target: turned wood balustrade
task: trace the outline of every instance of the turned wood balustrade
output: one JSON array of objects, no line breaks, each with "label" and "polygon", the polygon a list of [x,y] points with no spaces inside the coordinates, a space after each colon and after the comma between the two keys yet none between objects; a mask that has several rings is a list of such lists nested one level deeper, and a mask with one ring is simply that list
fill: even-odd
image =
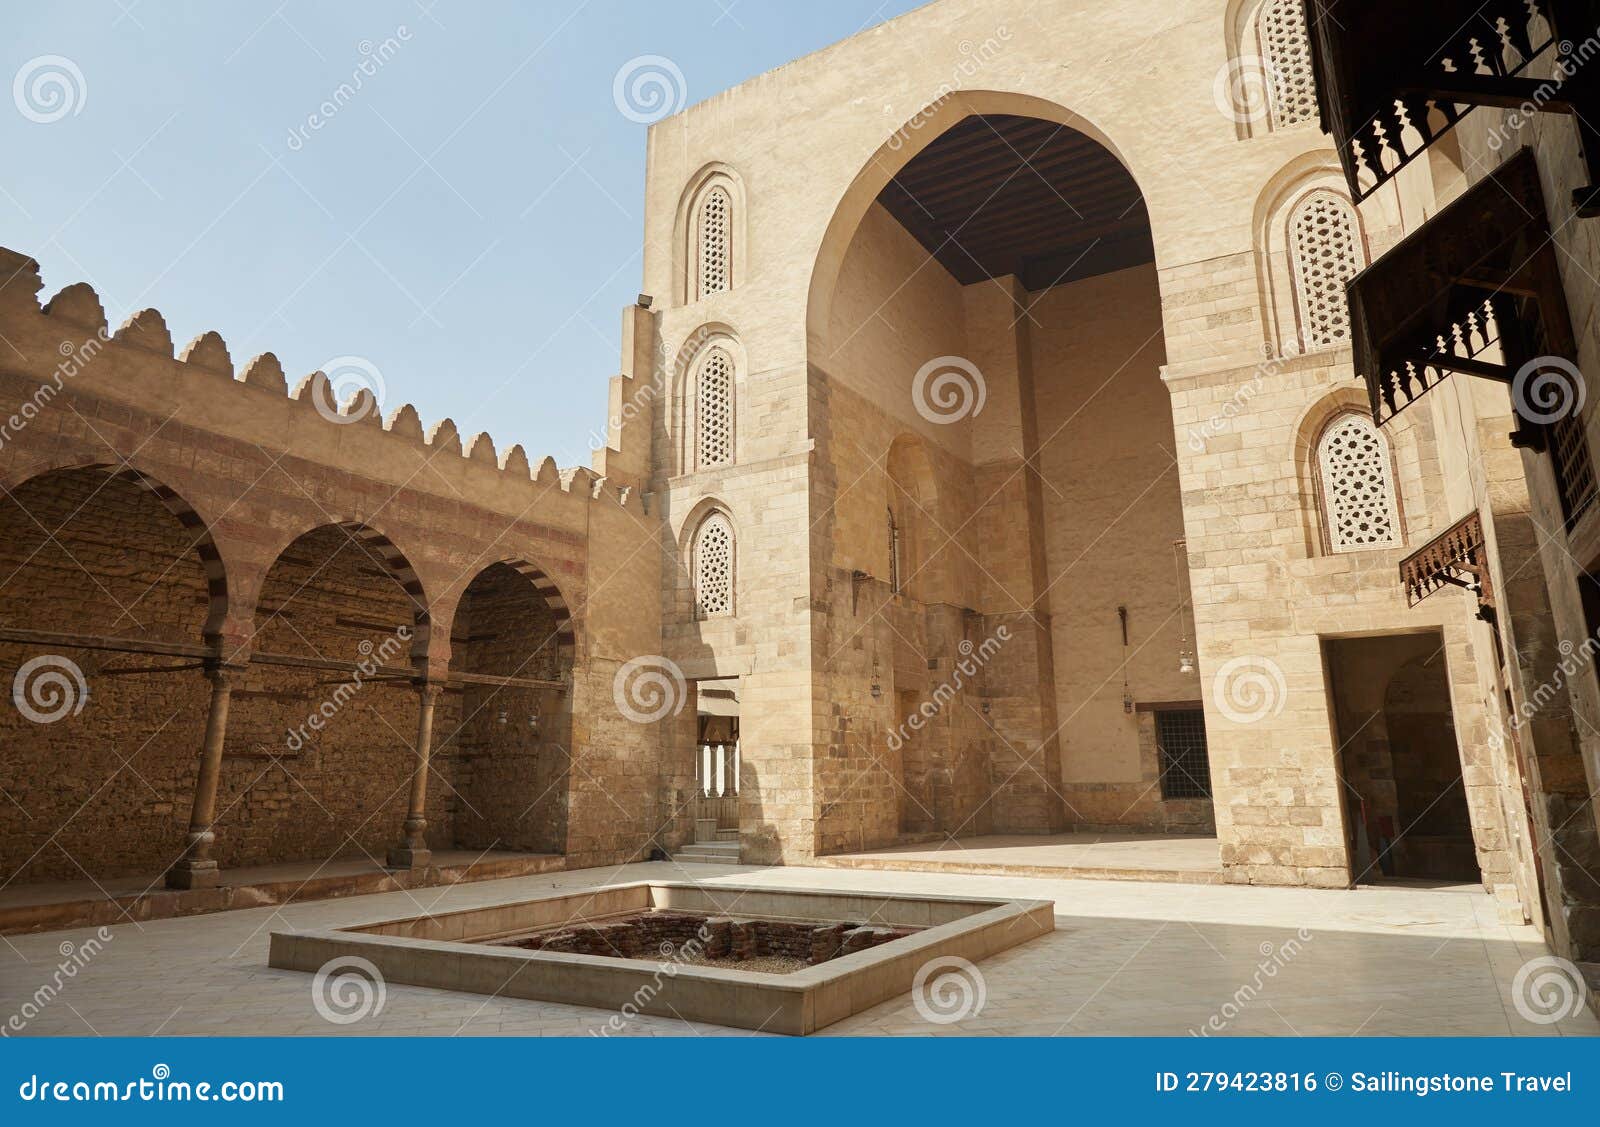
[{"label": "turned wood balustrade", "polygon": [[1487,562],[1483,529],[1480,514],[1474,511],[1400,564],[1400,577],[1406,592],[1409,605],[1413,606],[1445,587],[1459,587],[1473,592],[1478,597],[1480,618],[1492,622],[1494,610],[1493,588]]}]

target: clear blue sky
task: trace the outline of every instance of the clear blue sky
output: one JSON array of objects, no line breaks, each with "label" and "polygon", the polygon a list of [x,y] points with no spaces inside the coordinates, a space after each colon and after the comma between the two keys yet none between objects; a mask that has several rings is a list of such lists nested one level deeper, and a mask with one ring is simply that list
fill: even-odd
[{"label": "clear blue sky", "polygon": [[[488,429],[502,450],[513,441],[565,465],[587,464],[590,433],[604,424],[607,380],[618,367],[619,310],[639,292],[646,126],[620,113],[612,92],[617,71],[636,56],[663,55],[681,71],[689,104],[911,8],[922,0],[711,0],[395,3],[260,0],[252,4],[165,0],[91,0],[8,6],[1,65],[14,97],[0,109],[0,243],[39,259],[48,295],[79,279],[97,287],[113,327],[133,311],[153,305],[165,314],[178,348],[207,328],[221,332],[237,366],[263,350],[276,353],[293,382],[334,356],[363,356],[382,374],[385,412],[412,401],[427,424],[448,414],[465,436]],[[306,120],[367,60],[360,91],[316,130]]]}]

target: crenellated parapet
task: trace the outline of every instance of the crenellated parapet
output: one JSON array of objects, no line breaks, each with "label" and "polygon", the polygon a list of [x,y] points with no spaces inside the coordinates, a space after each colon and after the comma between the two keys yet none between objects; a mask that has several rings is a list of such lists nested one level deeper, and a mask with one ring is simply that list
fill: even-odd
[{"label": "crenellated parapet", "polygon": [[[46,318],[68,331],[49,360],[50,373],[37,363],[25,366],[26,374],[59,382],[116,369],[119,357],[131,369],[145,372],[167,360],[175,379],[185,370],[220,378],[197,409],[235,419],[250,411],[253,397],[266,394],[294,404],[293,430],[296,442],[320,450],[342,441],[347,431],[371,437],[380,448],[421,453],[425,462],[448,474],[449,458],[496,472],[513,488],[552,491],[595,502],[612,502],[642,518],[647,514],[636,472],[613,482],[585,467],[560,470],[549,456],[535,462],[518,443],[503,449],[487,431],[463,437],[454,421],[446,417],[426,426],[414,405],[402,404],[383,414],[373,390],[363,387],[338,400],[334,383],[320,370],[291,382],[275,354],[265,351],[237,367],[226,342],[217,331],[205,331],[177,350],[164,315],[155,309],[140,310],[111,332],[100,297],[88,283],[71,283],[41,304],[39,297],[44,288],[38,263],[26,255],[0,247],[0,322],[8,326],[21,318]],[[15,355],[0,357],[0,370],[22,368]],[[230,396],[241,397],[238,404],[227,403]]]}]

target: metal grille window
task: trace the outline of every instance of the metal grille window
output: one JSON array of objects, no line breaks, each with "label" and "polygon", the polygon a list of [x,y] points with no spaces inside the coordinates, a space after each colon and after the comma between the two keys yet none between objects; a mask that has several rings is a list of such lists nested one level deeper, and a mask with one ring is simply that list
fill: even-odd
[{"label": "metal grille window", "polygon": [[1362,254],[1358,221],[1352,204],[1329,191],[1317,191],[1298,204],[1289,219],[1289,242],[1303,345],[1306,350],[1333,347],[1348,341],[1352,333],[1346,285],[1361,270]]},{"label": "metal grille window", "polygon": [[728,192],[722,186],[714,186],[706,193],[701,203],[699,221],[699,280],[701,297],[731,289],[732,284],[731,253],[731,219],[732,205]]},{"label": "metal grille window", "polygon": [[697,613],[702,619],[732,615],[734,610],[734,585],[735,565],[734,538],[730,523],[724,514],[717,512],[707,517],[697,533],[694,548],[694,581]]},{"label": "metal grille window", "polygon": [[1596,499],[1596,483],[1582,416],[1575,412],[1560,419],[1551,426],[1550,440],[1553,468],[1567,528],[1569,532]]},{"label": "metal grille window", "polygon": [[1326,429],[1318,446],[1324,519],[1330,549],[1336,553],[1397,547],[1401,542],[1401,531],[1387,444],[1375,424],[1358,414],[1345,414],[1334,420]]},{"label": "metal grille window", "polygon": [[1275,129],[1291,126],[1318,119],[1318,108],[1310,45],[1301,0],[1266,0],[1260,20],[1261,39],[1270,93],[1272,122]]},{"label": "metal grille window", "polygon": [[1211,799],[1209,760],[1203,709],[1159,710],[1155,716],[1159,758],[1162,799]]},{"label": "metal grille window", "polygon": [[713,348],[707,354],[700,367],[696,391],[697,433],[697,469],[733,463],[734,443],[733,419],[734,365],[729,353],[721,348]]}]

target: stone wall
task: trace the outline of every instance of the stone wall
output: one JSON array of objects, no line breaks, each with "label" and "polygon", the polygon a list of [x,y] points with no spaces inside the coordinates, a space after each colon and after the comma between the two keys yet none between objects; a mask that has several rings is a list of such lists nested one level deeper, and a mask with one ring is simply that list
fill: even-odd
[{"label": "stone wall", "polygon": [[[0,370],[0,398],[25,407],[7,421],[0,449],[0,481],[13,497],[104,484],[117,506],[85,506],[74,535],[98,546],[84,569],[42,552],[0,586],[6,630],[43,632],[39,639],[5,642],[8,679],[31,657],[54,654],[80,661],[90,691],[81,715],[17,730],[31,777],[28,813],[48,826],[4,825],[4,870],[32,877],[159,873],[178,857],[192,799],[210,687],[198,671],[100,676],[106,650],[83,649],[84,635],[114,635],[144,651],[116,657],[116,665],[218,665],[239,670],[218,790],[216,857],[226,866],[304,858],[377,857],[400,840],[413,765],[419,699],[406,681],[448,682],[456,611],[476,575],[500,561],[539,591],[523,627],[554,635],[572,683],[551,711],[566,754],[547,757],[548,779],[580,761],[599,785],[558,784],[538,817],[541,832],[513,844],[567,853],[572,864],[619,862],[647,855],[655,836],[658,730],[626,719],[612,690],[617,668],[634,655],[659,649],[662,524],[633,490],[616,490],[583,469],[562,473],[548,460],[535,468],[516,445],[500,456],[486,434],[464,444],[448,419],[425,432],[409,405],[379,415],[360,399],[333,415],[317,375],[294,389],[269,353],[235,370],[221,337],[205,333],[176,355],[160,314],[147,309],[111,333],[92,289],[70,285],[40,309],[37,264],[1,251],[0,331],[14,346]],[[455,761],[445,753],[429,775],[428,840],[437,849],[455,845]],[[386,672],[351,690],[347,665],[404,623],[411,637],[384,661]],[[328,695],[340,704],[315,737],[289,749],[288,733]],[[131,603],[138,585],[149,621],[123,622],[104,592]],[[435,728],[453,731],[463,693],[443,694]],[[7,551],[25,548],[27,519],[9,511]],[[541,780],[517,779],[523,807],[536,802]],[[46,515],[67,502],[65,493],[27,501]],[[277,653],[302,663],[295,668],[252,659]]]},{"label": "stone wall", "polygon": [[[9,697],[0,712],[0,739],[5,767],[0,783],[0,880],[82,879],[85,868],[97,878],[160,870],[182,847],[209,690],[197,668],[165,673],[135,670],[185,665],[181,659],[107,653],[56,654],[74,665],[52,662],[24,682],[23,697],[40,717],[60,716],[49,723],[38,723],[10,704],[12,681],[26,663],[51,656],[19,643],[0,643],[0,665]],[[198,637],[207,611],[206,577],[183,528],[152,494],[127,481],[80,471],[27,481],[0,500],[0,626],[102,634],[141,629],[168,643]]]}]

